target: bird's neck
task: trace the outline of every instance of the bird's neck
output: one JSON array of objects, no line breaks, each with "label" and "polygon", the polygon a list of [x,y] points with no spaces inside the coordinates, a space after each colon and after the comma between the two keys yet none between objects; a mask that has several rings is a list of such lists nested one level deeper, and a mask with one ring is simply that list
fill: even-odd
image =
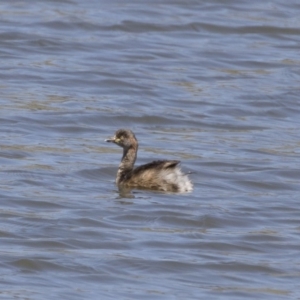
[{"label": "bird's neck", "polygon": [[123,155],[118,171],[116,181],[117,184],[121,183],[124,178],[125,180],[126,174],[130,173],[133,169],[137,156],[138,145],[136,144],[134,145],[132,145],[128,148],[124,148],[123,151]]}]

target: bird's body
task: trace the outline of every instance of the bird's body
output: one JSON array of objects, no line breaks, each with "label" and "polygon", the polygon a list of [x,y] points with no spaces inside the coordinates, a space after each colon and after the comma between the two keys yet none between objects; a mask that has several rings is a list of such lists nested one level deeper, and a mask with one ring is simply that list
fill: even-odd
[{"label": "bird's body", "polygon": [[173,160],[166,160],[154,161],[144,165],[134,168],[134,164],[136,160],[138,147],[138,143],[136,138],[132,131],[121,129],[116,132],[114,137],[105,141],[115,143],[123,148],[123,155],[117,174],[116,183],[119,187],[134,188],[141,188],[150,189],[168,192],[187,192],[192,191],[193,186],[187,175],[183,174],[178,165],[181,161]]}]

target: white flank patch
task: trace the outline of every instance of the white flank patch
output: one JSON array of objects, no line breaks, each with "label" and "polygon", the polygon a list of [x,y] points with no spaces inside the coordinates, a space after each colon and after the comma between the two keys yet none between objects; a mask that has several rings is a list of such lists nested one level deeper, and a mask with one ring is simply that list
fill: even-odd
[{"label": "white flank patch", "polygon": [[174,184],[178,186],[178,191],[182,193],[187,192],[191,192],[193,189],[193,185],[192,183],[186,174],[182,173],[181,169],[178,167],[174,168],[176,169],[165,169],[161,171],[160,175],[161,179],[166,181],[171,184]]}]

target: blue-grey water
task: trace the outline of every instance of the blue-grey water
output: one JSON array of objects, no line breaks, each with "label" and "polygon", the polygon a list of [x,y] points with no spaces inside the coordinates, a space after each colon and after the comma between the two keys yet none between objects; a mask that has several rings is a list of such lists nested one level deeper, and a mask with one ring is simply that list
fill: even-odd
[{"label": "blue-grey water", "polygon": [[[197,1],[193,0],[131,1],[65,0],[21,1],[1,0],[0,5],[0,288],[0,299],[295,299],[300,299],[300,54],[300,1],[236,1]],[[178,195],[139,190],[126,194],[119,193],[114,183],[117,167],[121,158],[121,149],[103,141],[120,128],[129,128],[135,132],[140,144],[137,165],[157,159],[179,159],[194,183],[194,192]]]}]

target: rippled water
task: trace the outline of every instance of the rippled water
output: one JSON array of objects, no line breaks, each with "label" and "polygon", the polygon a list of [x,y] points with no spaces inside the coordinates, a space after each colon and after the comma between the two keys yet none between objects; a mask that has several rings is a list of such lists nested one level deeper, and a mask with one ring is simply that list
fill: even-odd
[{"label": "rippled water", "polygon": [[[0,299],[7,299],[176,299],[300,299],[300,215],[299,124],[300,60],[299,55],[300,25],[298,1],[149,1],[118,2],[66,0],[22,1],[3,0],[0,4],[0,52],[1,56],[0,111],[1,138],[0,145],[1,200],[0,205]],[[114,181],[122,150],[103,141],[121,127],[133,129],[140,143],[138,164],[157,159],[181,159],[183,171],[190,172],[195,188],[192,194],[176,195],[137,190],[128,195],[119,194]]]}]

